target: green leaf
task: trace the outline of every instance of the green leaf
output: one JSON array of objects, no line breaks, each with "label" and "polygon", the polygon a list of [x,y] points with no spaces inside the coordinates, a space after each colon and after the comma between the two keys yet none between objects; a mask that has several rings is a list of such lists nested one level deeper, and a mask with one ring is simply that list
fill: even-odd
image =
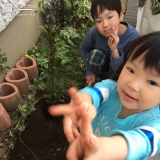
[{"label": "green leaf", "polygon": [[72,41],[69,39],[67,40],[69,44],[74,45]]},{"label": "green leaf", "polygon": [[48,36],[50,36],[50,35],[46,28],[42,26],[39,26],[42,31]]}]

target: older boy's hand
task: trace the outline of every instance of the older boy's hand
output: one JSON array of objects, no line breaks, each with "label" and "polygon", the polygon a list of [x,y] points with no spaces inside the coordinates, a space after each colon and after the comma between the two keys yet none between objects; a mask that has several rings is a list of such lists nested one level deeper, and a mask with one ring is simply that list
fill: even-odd
[{"label": "older boy's hand", "polygon": [[112,28],[112,32],[110,37],[108,39],[108,44],[111,50],[112,54],[113,57],[118,58],[119,56],[118,49],[117,51],[117,46],[119,42],[118,29],[114,30],[116,29]]},{"label": "older boy's hand", "polygon": [[90,75],[86,76],[86,83],[89,87],[90,86],[95,82],[95,74]]}]

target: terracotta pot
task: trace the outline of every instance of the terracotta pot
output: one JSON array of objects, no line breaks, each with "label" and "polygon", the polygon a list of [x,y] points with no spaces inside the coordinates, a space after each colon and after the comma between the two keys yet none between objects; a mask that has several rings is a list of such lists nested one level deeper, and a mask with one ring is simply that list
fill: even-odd
[{"label": "terracotta pot", "polygon": [[16,67],[19,68],[20,68],[24,70],[28,73],[29,80],[31,80],[38,77],[38,71],[37,64],[34,58],[30,56],[26,56],[28,57],[23,57],[16,63]]},{"label": "terracotta pot", "polygon": [[20,93],[20,94],[24,94],[28,92],[29,90],[30,83],[29,80],[27,72],[25,70],[18,68],[14,68],[12,69],[11,69],[9,73],[5,76],[5,80],[8,82],[12,83],[12,84],[16,85]]},{"label": "terracotta pot", "polygon": [[9,128],[10,126],[11,128],[11,121],[10,117],[6,111],[1,103],[0,104],[0,131],[3,131]]},{"label": "terracotta pot", "polygon": [[17,108],[20,103],[21,105],[21,97],[18,89],[14,84],[6,82],[2,83],[0,85],[0,103],[2,103],[2,104],[6,110],[7,111],[11,111]]}]

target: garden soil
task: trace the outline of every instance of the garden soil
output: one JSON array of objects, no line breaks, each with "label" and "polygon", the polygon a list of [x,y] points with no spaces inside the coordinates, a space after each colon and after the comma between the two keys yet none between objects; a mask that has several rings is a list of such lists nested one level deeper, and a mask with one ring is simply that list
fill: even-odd
[{"label": "garden soil", "polygon": [[[26,126],[25,130],[21,133],[20,137],[20,139],[18,135],[16,140],[14,149],[9,151],[9,156],[8,160],[66,160],[66,151],[69,145],[63,131],[62,120],[63,117],[52,117],[47,111],[48,105],[45,99],[41,99],[36,105],[36,110],[29,115],[26,120]],[[0,144],[0,148],[5,150],[6,149],[4,144],[8,142],[9,140],[7,136],[6,136]],[[69,103],[69,99],[68,97],[68,101]]]}]

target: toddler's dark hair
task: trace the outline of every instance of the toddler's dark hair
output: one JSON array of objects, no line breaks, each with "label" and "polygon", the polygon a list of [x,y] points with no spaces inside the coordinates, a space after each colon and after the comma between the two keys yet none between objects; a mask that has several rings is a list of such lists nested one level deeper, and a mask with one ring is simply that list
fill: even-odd
[{"label": "toddler's dark hair", "polygon": [[131,61],[135,60],[136,59],[141,56],[142,56],[142,60],[144,61],[144,69],[149,69],[147,68],[154,69],[155,69],[160,76],[160,31],[156,31],[158,32],[153,32],[139,37],[128,44],[124,51],[124,61],[119,67],[117,70],[110,78],[114,80],[118,80],[118,78],[124,66],[128,59]]},{"label": "toddler's dark hair", "polygon": [[98,11],[97,9],[98,5],[100,7],[100,11],[101,13],[106,9],[110,10],[109,11],[113,10],[111,11],[116,11],[119,15],[120,16],[122,8],[121,4],[121,0],[94,0],[92,1],[91,10],[91,15],[94,21],[95,17],[99,16],[98,15]]}]

